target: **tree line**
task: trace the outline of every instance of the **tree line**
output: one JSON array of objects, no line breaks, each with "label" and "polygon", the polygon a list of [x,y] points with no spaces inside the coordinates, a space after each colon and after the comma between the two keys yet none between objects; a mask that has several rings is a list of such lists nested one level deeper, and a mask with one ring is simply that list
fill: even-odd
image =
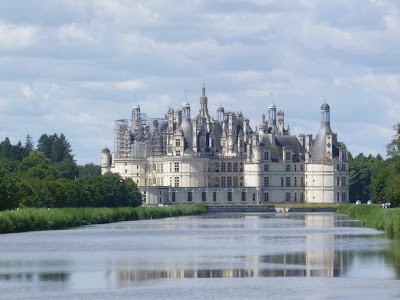
[{"label": "tree line", "polygon": [[87,164],[83,166],[77,165],[69,142],[63,134],[56,134],[50,135],[44,134],[39,138],[36,149],[30,135],[27,136],[24,146],[20,141],[13,146],[8,138],[0,143],[0,210],[11,209],[19,207],[104,207],[137,206],[141,205],[141,195],[136,184],[130,179],[122,179],[120,175],[108,173],[101,177],[101,167],[93,164]]},{"label": "tree line", "polygon": [[349,167],[350,171],[350,176],[349,180],[350,186],[350,198],[353,203],[357,200],[365,201],[370,199],[377,203],[391,202],[393,206],[399,206],[400,202],[400,123],[394,126],[395,134],[391,142],[386,147],[387,160],[384,160],[381,155],[374,156],[370,155],[366,157],[361,153],[354,158],[350,155]]}]

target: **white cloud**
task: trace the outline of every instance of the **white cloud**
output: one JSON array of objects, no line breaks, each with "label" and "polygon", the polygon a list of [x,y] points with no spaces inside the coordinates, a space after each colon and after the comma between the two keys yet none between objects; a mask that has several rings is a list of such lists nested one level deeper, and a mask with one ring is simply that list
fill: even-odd
[{"label": "white cloud", "polygon": [[131,90],[132,91],[137,89],[144,88],[145,86],[144,82],[141,80],[128,80],[124,81],[115,82],[111,81],[95,81],[83,82],[82,84],[83,86],[95,89],[103,88],[108,89],[110,89]]},{"label": "white cloud", "polygon": [[90,32],[81,26],[77,24],[73,23],[74,24],[68,24],[61,26],[58,30],[56,35],[58,39],[59,40],[64,44],[75,44],[79,45],[84,44],[93,44],[97,42],[97,38]]},{"label": "white cloud", "polygon": [[35,43],[38,38],[39,30],[36,26],[20,26],[12,24],[0,24],[0,50],[14,50],[23,49],[28,47]]},{"label": "white cloud", "polygon": [[94,125],[98,123],[97,117],[88,113],[80,112],[79,114],[75,115],[67,114],[66,117],[67,120],[77,124],[84,125]]},{"label": "white cloud", "polygon": [[387,93],[396,93],[400,92],[400,73],[388,74],[373,74],[372,72],[368,72],[367,74],[348,77],[337,78],[334,80],[335,84],[339,87],[344,86],[354,86],[354,84],[358,85],[367,90],[375,90]]},{"label": "white cloud", "polygon": [[29,99],[30,98],[34,97],[35,95],[34,91],[33,91],[29,85],[24,85],[21,87],[21,91],[24,96]]}]

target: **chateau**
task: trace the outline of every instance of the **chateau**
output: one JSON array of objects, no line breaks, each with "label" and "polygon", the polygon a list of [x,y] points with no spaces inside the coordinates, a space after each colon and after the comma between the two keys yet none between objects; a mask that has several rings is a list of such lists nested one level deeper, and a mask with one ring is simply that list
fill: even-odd
[{"label": "chateau", "polygon": [[199,203],[210,204],[255,204],[300,202],[321,203],[349,202],[349,176],[347,152],[337,141],[337,135],[332,132],[330,125],[330,106],[322,103],[320,129],[314,141],[311,134],[300,134],[298,138],[290,133],[290,128],[285,128],[283,111],[277,111],[274,103],[268,106],[267,117],[263,113],[261,123],[254,131],[250,126],[249,121],[242,113],[236,113],[219,107],[216,112],[216,119],[210,116],[207,97],[203,85],[198,116],[192,118],[190,104],[185,100],[180,109],[175,110],[170,108],[164,118],[149,118],[140,111],[139,105],[133,106],[130,120],[115,120],[114,153],[107,148],[102,149],[102,174],[109,172],[119,173],[123,178],[131,178],[139,187],[143,195],[144,203],[149,204]]}]

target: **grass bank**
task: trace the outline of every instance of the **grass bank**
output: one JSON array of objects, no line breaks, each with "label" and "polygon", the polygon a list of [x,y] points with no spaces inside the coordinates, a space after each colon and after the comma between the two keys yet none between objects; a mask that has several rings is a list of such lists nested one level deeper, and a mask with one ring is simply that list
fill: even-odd
[{"label": "grass bank", "polygon": [[53,208],[49,210],[46,208],[32,208],[10,211],[0,211],[0,233],[11,233],[28,231],[62,229],[84,225],[93,224],[99,224],[123,221],[137,220],[155,218],[161,218],[185,215],[190,215],[206,213],[208,209],[202,205],[198,204],[196,205],[177,205],[165,207],[139,207],[101,208]]},{"label": "grass bank", "polygon": [[346,214],[350,217],[355,218],[361,220],[363,224],[369,227],[373,227],[379,230],[383,230],[390,236],[400,238],[400,208],[384,209],[380,206],[374,205],[369,205],[363,204],[361,205],[349,204],[346,205],[342,205],[338,207],[338,213],[342,213]]}]

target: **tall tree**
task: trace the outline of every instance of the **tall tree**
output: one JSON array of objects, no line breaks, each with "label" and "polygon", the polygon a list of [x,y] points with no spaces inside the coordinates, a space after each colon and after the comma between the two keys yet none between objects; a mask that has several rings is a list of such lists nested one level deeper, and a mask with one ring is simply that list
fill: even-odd
[{"label": "tall tree", "polygon": [[47,158],[51,158],[52,154],[53,146],[54,134],[53,136],[49,136],[46,134],[42,134],[39,139],[38,142],[37,150],[42,151],[40,152],[44,153]]},{"label": "tall tree", "polygon": [[30,152],[34,150],[34,145],[32,137],[28,134],[26,137],[24,148],[24,157],[26,157],[28,156]]}]

